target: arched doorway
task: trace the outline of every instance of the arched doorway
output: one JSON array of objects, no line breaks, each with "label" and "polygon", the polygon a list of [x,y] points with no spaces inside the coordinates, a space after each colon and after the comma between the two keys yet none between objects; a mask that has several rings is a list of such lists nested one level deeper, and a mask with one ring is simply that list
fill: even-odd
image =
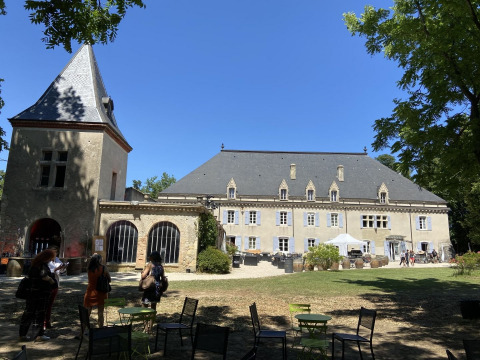
[{"label": "arched doorway", "polygon": [[180,232],[177,226],[169,222],[160,222],[153,226],[148,238],[147,251],[147,258],[152,251],[159,251],[165,264],[169,264],[178,263],[180,244]]},{"label": "arched doorway", "polygon": [[51,246],[56,246],[61,249],[61,228],[59,224],[55,220],[48,218],[44,218],[38,220],[31,226],[29,238],[29,252],[34,255]]},{"label": "arched doorway", "polygon": [[138,234],[138,230],[133,224],[128,221],[117,221],[109,227],[106,236],[108,243],[107,262],[126,263],[136,262]]}]

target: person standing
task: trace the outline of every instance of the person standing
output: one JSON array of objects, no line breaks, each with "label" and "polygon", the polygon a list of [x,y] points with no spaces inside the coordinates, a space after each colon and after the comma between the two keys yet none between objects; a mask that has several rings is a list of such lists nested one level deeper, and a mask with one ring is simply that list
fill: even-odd
[{"label": "person standing", "polygon": [[[59,287],[60,277],[60,273],[63,273],[66,269],[66,265],[58,257],[58,247],[53,246],[49,248],[55,253],[55,258],[47,264],[48,266],[52,274],[53,274]],[[43,325],[44,329],[48,329],[52,328],[51,321],[51,315],[53,304],[58,293],[58,286],[51,291],[51,293],[47,305],[45,316],[45,320]]]},{"label": "person standing", "polygon": [[405,266],[405,255],[406,255],[404,250],[402,250],[400,256],[401,260],[400,261],[400,266],[403,266],[401,265]]},{"label": "person standing", "polygon": [[108,297],[108,293],[97,291],[97,282],[102,273],[111,281],[110,275],[105,265],[102,265],[102,256],[98,254],[93,254],[90,259],[88,267],[88,283],[85,295],[84,296],[84,305],[88,310],[90,316],[93,307],[97,305],[98,317],[98,327],[103,327],[104,323],[104,300]]},{"label": "person standing", "polygon": [[50,340],[48,336],[44,335],[45,331],[43,325],[45,318],[45,313],[52,289],[57,286],[56,281],[48,266],[49,262],[54,260],[55,256],[55,252],[49,248],[39,253],[32,261],[28,276],[31,280],[32,286],[30,294],[26,300],[26,307],[21,318],[19,334],[20,341],[30,340],[27,336],[28,330],[34,319],[39,328],[34,338],[34,342]]},{"label": "person standing", "polygon": [[413,250],[411,250],[410,253],[410,262],[411,266],[414,266],[415,262],[415,254]]},{"label": "person standing", "polygon": [[155,286],[144,290],[141,301],[145,307],[150,307],[156,310],[156,306],[158,302],[160,302],[161,295],[162,295],[160,291],[164,274],[164,269],[162,265],[162,259],[158,251],[154,251],[149,255],[149,260],[141,274],[141,278],[144,279],[149,275],[154,276],[155,280]]}]

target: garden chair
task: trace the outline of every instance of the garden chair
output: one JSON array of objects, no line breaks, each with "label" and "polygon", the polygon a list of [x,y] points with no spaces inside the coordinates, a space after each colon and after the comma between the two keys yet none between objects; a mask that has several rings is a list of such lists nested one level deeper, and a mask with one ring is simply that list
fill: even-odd
[{"label": "garden chair", "polygon": [[256,358],[257,347],[255,346],[247,352],[241,359],[242,360],[255,360]]},{"label": "garden chair", "polygon": [[[118,313],[116,314],[118,318],[117,320],[110,320],[109,322],[108,312],[109,314],[109,308],[118,308],[122,308],[126,306],[126,302],[125,298],[108,298],[104,300],[104,304],[105,322],[107,326],[114,325],[122,325],[120,317]],[[109,317],[112,318],[112,316]]]},{"label": "garden chair", "polygon": [[21,351],[12,359],[14,360],[27,360],[27,356],[26,345],[22,345]]},{"label": "garden chair", "polygon": [[132,354],[145,355],[146,360],[151,352],[150,349],[150,338],[151,328],[152,324],[156,321],[156,310],[155,312],[147,313],[134,314],[130,315],[130,323],[133,326],[137,325],[141,326],[138,329],[132,330],[131,338],[132,344]]},{"label": "garden chair", "polygon": [[466,359],[469,360],[476,360],[480,359],[480,340],[465,340],[464,338],[463,343],[466,355]]},{"label": "garden chair", "polygon": [[282,343],[282,349],[283,359],[286,359],[286,331],[263,330],[261,327],[257,311],[256,304],[255,302],[249,307],[250,311],[253,328],[254,336],[254,346],[258,347],[260,339],[281,339]]},{"label": "garden chair", "polygon": [[[191,360],[194,360],[197,350],[201,350],[206,351],[210,353],[222,355],[223,360],[226,360],[229,332],[229,328],[215,325],[209,325],[201,323],[198,323],[196,328],[194,340],[192,348],[192,353]],[[209,359],[211,358],[209,355]]]},{"label": "garden chair", "polygon": [[289,309],[291,317],[291,325],[292,333],[294,337],[292,345],[292,347],[294,347],[296,342],[296,337],[302,330],[300,326],[298,326],[298,322],[294,317],[296,314],[301,313],[311,313],[311,305],[309,304],[295,304],[291,303],[293,304],[289,304]]},{"label": "garden chair", "polygon": [[157,351],[157,347],[159,332],[165,332],[164,349],[164,357],[167,349],[167,342],[168,332],[171,331],[178,330],[180,336],[181,346],[183,346],[183,342],[182,331],[187,330],[190,332],[190,338],[193,344],[193,325],[195,318],[198,304],[198,300],[186,297],[184,303],[182,311],[178,322],[174,323],[158,323],[157,325],[155,343],[155,352]]},{"label": "garden chair", "polygon": [[448,349],[446,350],[447,358],[449,360],[457,360],[457,356],[456,358]]},{"label": "garden chair", "polygon": [[[357,343],[359,351],[360,357],[362,360],[363,358],[360,345],[362,343],[369,343],[372,357],[374,360],[373,345],[372,340],[374,331],[375,321],[377,313],[376,310],[371,310],[361,307],[359,319],[356,332],[355,334],[335,333],[332,334],[332,359],[334,359],[334,345],[336,339],[342,341],[342,359],[344,359],[345,342],[349,341],[353,341]],[[369,332],[364,335],[360,334],[367,330]]]},{"label": "garden chair", "polygon": [[306,330],[308,333],[308,335],[302,336],[300,340],[300,346],[302,347],[302,351],[297,358],[302,359],[320,359],[324,360],[327,359],[327,350],[329,346],[328,341],[326,337],[327,327],[326,323],[322,323],[305,321],[299,320],[299,325],[302,330]]}]

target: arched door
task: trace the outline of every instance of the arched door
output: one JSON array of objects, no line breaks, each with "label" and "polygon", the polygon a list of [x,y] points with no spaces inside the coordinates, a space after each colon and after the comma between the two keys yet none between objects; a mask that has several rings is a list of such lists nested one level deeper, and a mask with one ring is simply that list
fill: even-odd
[{"label": "arched door", "polygon": [[136,261],[138,234],[138,230],[133,224],[128,221],[117,221],[109,227],[106,236],[108,243],[107,262],[126,263],[131,263]]},{"label": "arched door", "polygon": [[30,230],[29,240],[29,244],[28,248],[30,253],[34,255],[51,246],[56,246],[61,249],[61,228],[59,224],[55,220],[48,218],[42,218],[33,223]]},{"label": "arched door", "polygon": [[178,263],[180,244],[180,232],[175,224],[168,222],[161,222],[154,225],[149,234],[147,248],[147,258],[152,251],[157,251],[161,254],[163,262],[166,264]]}]

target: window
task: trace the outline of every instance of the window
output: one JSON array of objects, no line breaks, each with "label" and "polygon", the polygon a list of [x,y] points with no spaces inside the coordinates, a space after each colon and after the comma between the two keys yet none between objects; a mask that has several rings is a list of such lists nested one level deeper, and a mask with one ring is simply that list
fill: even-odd
[{"label": "window", "polygon": [[229,187],[229,198],[231,199],[235,199],[235,188],[231,187],[230,189]]},{"label": "window", "polygon": [[255,211],[250,211],[249,214],[249,223],[252,224],[256,224],[257,222],[257,212]]},{"label": "window", "polygon": [[254,249],[252,250],[256,249],[256,237],[249,237],[248,242],[248,249]]},{"label": "window", "polygon": [[376,226],[377,228],[386,229],[388,228],[388,216],[386,215],[376,215]]},{"label": "window", "polygon": [[280,225],[287,225],[287,212],[283,211],[281,211],[280,214]]},{"label": "window", "polygon": [[315,213],[307,213],[307,225],[310,226],[314,226],[315,224]]},{"label": "window", "polygon": [[40,187],[47,187],[51,186],[51,170],[54,169],[53,186],[57,188],[63,188],[65,184],[66,168],[66,164],[68,157],[68,151],[61,151],[55,152],[51,150],[43,150],[42,153],[40,165]]},{"label": "window", "polygon": [[315,245],[315,239],[311,238],[310,237],[307,241],[307,246],[310,247],[314,247]]},{"label": "window", "polygon": [[125,263],[123,262],[131,263],[136,261],[138,232],[135,226],[128,221],[118,221],[110,226],[107,232],[106,236],[108,240],[108,244],[107,261],[110,262]]},{"label": "window", "polygon": [[115,200],[116,187],[117,179],[117,173],[113,172],[112,174],[111,189],[110,200]]},{"label": "window", "polygon": [[235,211],[233,210],[228,210],[227,215],[227,223],[230,224],[234,224],[235,222]]},{"label": "window", "polygon": [[160,253],[165,264],[178,263],[179,258],[180,240],[180,232],[175,224],[168,222],[161,222],[155,225],[154,225],[148,236],[147,249],[147,259],[151,252],[156,251]]},{"label": "window", "polygon": [[314,199],[314,191],[312,190],[308,190],[307,193],[307,201],[313,201]]},{"label": "window", "polygon": [[338,218],[338,216],[339,218],[338,213],[331,213],[330,216],[330,223],[332,227],[338,227],[339,225]]},{"label": "window", "polygon": [[282,252],[288,252],[288,238],[279,238],[279,250]]},{"label": "window", "polygon": [[382,204],[386,204],[387,194],[386,192],[381,192],[380,195],[380,203]]},{"label": "window", "polygon": [[280,192],[280,199],[283,200],[287,200],[287,189],[281,189]]},{"label": "window", "polygon": [[374,228],[374,215],[362,215],[362,227],[365,228]]},{"label": "window", "polygon": [[330,194],[330,201],[335,202],[337,201],[337,192],[336,190],[332,190]]},{"label": "window", "polygon": [[426,216],[419,216],[418,218],[419,230],[427,230],[427,221]]}]

